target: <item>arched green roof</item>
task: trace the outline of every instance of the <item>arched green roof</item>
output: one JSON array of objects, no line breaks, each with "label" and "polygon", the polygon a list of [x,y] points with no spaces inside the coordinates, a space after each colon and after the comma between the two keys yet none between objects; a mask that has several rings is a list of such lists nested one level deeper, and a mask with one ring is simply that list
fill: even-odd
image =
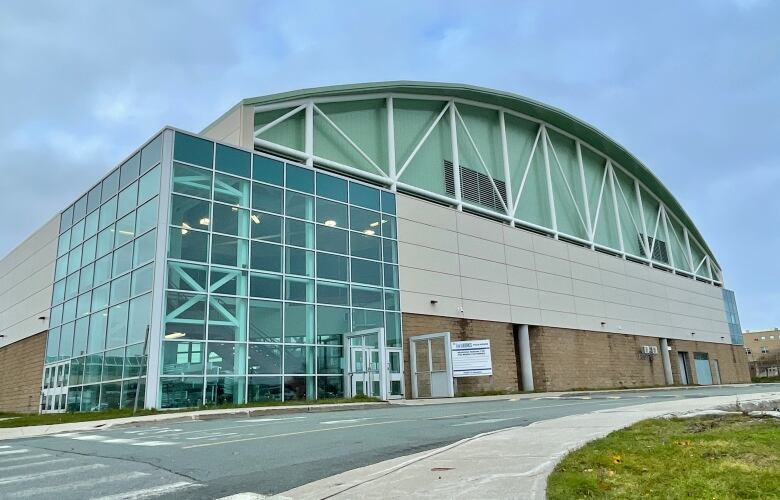
[{"label": "arched green roof", "polygon": [[418,96],[422,95],[438,97],[444,99],[453,98],[506,109],[546,123],[567,133],[605,155],[634,176],[664,203],[689,231],[711,257],[714,264],[719,266],[705,240],[679,202],[650,169],[624,147],[593,126],[558,108],[513,93],[464,84],[411,81],[389,81],[329,86],[298,90],[244,99],[236,106],[265,106],[300,100],[382,94]]}]

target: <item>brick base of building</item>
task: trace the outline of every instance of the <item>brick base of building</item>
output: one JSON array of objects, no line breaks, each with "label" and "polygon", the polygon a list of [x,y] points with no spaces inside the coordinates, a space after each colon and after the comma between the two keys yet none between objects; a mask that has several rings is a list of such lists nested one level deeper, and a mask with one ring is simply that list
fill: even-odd
[{"label": "brick base of building", "polygon": [[[536,391],[561,391],[579,389],[604,389],[650,387],[666,385],[660,350],[660,339],[654,337],[547,327],[531,326],[529,330],[534,382]],[[520,390],[518,379],[518,352],[512,324],[507,323],[403,313],[405,383],[406,397],[412,398],[409,351],[409,339],[430,333],[449,332],[451,341],[490,339],[493,369],[493,376],[457,378],[455,392],[505,391],[512,392]],[[690,369],[689,384],[698,384],[693,353],[707,353],[714,382],[719,371],[721,384],[751,382],[747,358],[742,346],[692,341],[669,340],[670,360],[675,384],[682,384],[678,352],[687,358]],[[647,345],[659,347],[659,354],[650,356],[642,353],[642,347]]]},{"label": "brick base of building", "polygon": [[39,409],[39,403],[47,334],[43,332],[0,348],[0,412],[37,413]]}]

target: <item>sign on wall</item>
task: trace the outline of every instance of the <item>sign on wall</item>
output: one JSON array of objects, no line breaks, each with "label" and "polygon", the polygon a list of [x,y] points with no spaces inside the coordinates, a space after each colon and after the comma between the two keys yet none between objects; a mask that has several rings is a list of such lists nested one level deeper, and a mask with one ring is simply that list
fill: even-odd
[{"label": "sign on wall", "polygon": [[490,342],[489,340],[478,340],[476,341],[460,341],[451,343],[452,353],[452,368],[453,377],[484,376],[492,375],[492,364]]}]

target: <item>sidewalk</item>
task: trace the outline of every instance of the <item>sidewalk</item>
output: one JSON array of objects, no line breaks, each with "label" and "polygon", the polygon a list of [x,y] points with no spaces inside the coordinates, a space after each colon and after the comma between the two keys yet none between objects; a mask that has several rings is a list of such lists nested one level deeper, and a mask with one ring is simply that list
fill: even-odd
[{"label": "sidewalk", "polygon": [[[611,432],[645,419],[669,414],[708,409],[740,402],[780,399],[780,391],[737,396],[719,396],[696,399],[666,401],[598,411],[537,422],[525,427],[517,427],[479,435],[441,448],[391,460],[347,472],[293,489],[274,497],[280,499],[321,499],[325,498],[354,499],[427,498],[433,499],[514,498],[545,499],[546,477],[566,453]],[[239,497],[248,499],[265,497],[246,494]]]}]

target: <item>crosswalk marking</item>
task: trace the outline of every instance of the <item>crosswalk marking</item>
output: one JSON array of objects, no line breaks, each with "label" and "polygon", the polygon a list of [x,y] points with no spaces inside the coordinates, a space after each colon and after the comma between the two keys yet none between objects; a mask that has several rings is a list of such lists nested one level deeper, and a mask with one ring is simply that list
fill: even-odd
[{"label": "crosswalk marking", "polygon": [[11,465],[12,466],[4,466],[0,468],[0,472],[6,472],[11,470],[42,466],[45,465],[49,465],[55,463],[59,463],[74,460],[70,458],[56,458],[58,459],[45,460],[31,463]]},{"label": "crosswalk marking", "polygon": [[11,448],[11,446],[7,445],[0,445],[0,449],[4,449]]},{"label": "crosswalk marking", "polygon": [[183,481],[166,485],[144,489],[131,491],[108,496],[101,497],[94,500],[137,500],[169,494],[190,488],[202,486],[201,485],[194,483]]},{"label": "crosswalk marking", "polygon": [[102,484],[141,478],[149,475],[148,473],[140,472],[130,472],[127,473],[112,475],[89,480],[85,480],[43,487],[37,487],[16,491],[7,495],[8,498],[27,498],[70,490],[93,487]]},{"label": "crosswalk marking", "polygon": [[157,446],[165,446],[177,444],[175,442],[155,440],[146,441],[130,438],[112,438],[108,435],[81,434],[75,433],[61,433],[53,435],[53,437],[67,438],[85,441],[92,441],[113,444],[125,444],[133,446],[142,446],[146,447]]},{"label": "crosswalk marking", "polygon": [[140,441],[142,442],[130,443],[130,445],[135,446],[142,446],[149,447],[160,446],[164,446],[176,444],[177,443],[172,442],[160,441]]},{"label": "crosswalk marking", "polygon": [[41,454],[29,455],[7,458],[0,459],[0,464],[3,464],[12,462],[16,462],[24,460],[29,460],[48,457],[51,455],[47,453],[43,453]]},{"label": "crosswalk marking", "polygon": [[363,418],[347,419],[342,420],[324,421],[319,423],[325,425],[337,424],[346,423],[350,423],[368,420],[369,420],[373,419],[371,418],[365,417],[367,418]]},{"label": "crosswalk marking", "polygon": [[12,476],[0,479],[0,485],[39,479],[46,477],[50,477],[63,475],[78,472],[106,468],[108,465],[100,464],[93,464],[63,469],[57,469],[38,473]]},{"label": "crosswalk marking", "polygon": [[16,454],[26,453],[30,450],[26,449],[11,449],[13,450],[1,451],[0,452],[0,456]]}]

